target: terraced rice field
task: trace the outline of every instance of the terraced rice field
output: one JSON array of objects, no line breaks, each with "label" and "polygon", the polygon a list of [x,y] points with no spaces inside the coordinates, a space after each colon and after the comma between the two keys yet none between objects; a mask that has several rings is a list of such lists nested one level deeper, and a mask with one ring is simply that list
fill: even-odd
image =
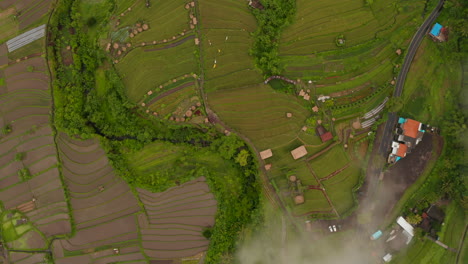
[{"label": "terraced rice field", "polygon": [[27,0],[21,1],[9,0],[0,1],[0,43],[7,39],[12,37],[28,28],[28,27],[36,25],[45,20],[47,14],[49,10],[52,0]]},{"label": "terraced rice field", "polygon": [[228,88],[241,87],[252,84],[259,83],[263,81],[260,71],[255,67],[253,61],[248,52],[251,47],[253,42],[250,33],[256,30],[256,22],[253,16],[250,12],[245,2],[224,0],[217,1],[207,0],[199,0],[199,11],[201,19],[201,28],[200,33],[202,37],[201,41],[202,53],[202,59],[205,76],[205,90],[208,92]]},{"label": "terraced rice field", "polygon": [[[189,14],[193,8],[187,9],[185,7],[187,0],[175,0],[171,1],[165,0],[152,3],[151,9],[145,6],[145,1],[120,1],[117,6],[116,19],[111,22],[115,23],[112,26],[115,33],[111,33],[111,38],[113,35],[115,39],[119,38],[121,34],[127,36],[127,40],[134,44],[145,42],[150,43],[153,41],[171,40],[173,36],[181,37],[180,33],[184,32],[188,34],[191,30],[189,26],[190,19]],[[135,25],[139,23],[141,28],[144,23],[148,25],[149,29],[145,31],[137,33],[135,37],[130,38],[128,32],[139,28]],[[120,20],[119,25],[116,26],[118,20]],[[123,12],[124,16],[120,16]]]},{"label": "terraced rice field", "polygon": [[149,91],[157,88],[162,84],[168,81],[186,74],[189,74],[196,71],[196,62],[194,58],[195,45],[193,41],[187,41],[179,46],[161,50],[151,51],[151,48],[139,48],[135,49],[129,53],[117,64],[117,68],[123,77],[124,84],[126,85],[128,95],[131,100],[136,101]]},{"label": "terraced rice field", "polygon": [[[210,93],[209,99],[213,109],[219,116],[224,121],[230,125],[234,129],[251,139],[259,149],[273,148],[287,144],[297,137],[309,113],[304,106],[304,101],[300,101],[292,96],[281,93],[275,93],[269,86],[262,84],[258,84],[245,87],[232,89],[225,89]],[[288,112],[292,113],[292,117],[287,119],[286,115]]]},{"label": "terraced rice field", "polygon": [[[394,74],[393,67],[401,62],[401,57],[396,54],[396,50],[400,48],[404,50],[421,19],[421,14],[424,7],[422,2],[386,1],[378,0],[367,6],[364,1],[346,0],[337,0],[329,1],[325,4],[317,2],[313,3],[303,0],[298,0],[297,5],[297,14],[294,22],[284,30],[280,44],[280,51],[281,59],[285,68],[285,75],[293,79],[298,78],[315,81],[316,94],[328,94],[343,91],[350,91],[364,85],[368,89],[389,83]],[[344,47],[336,47],[335,38],[343,33],[346,41]]]},{"label": "terraced rice field", "polygon": [[356,205],[353,198],[353,192],[359,181],[359,177],[361,176],[361,170],[359,167],[351,166],[334,176],[322,182],[323,185],[326,189],[326,191],[329,196],[331,201],[335,207],[339,214],[344,213],[351,208]]},{"label": "terraced rice field", "polygon": [[214,225],[214,218],[217,203],[209,189],[203,177],[186,183],[177,187],[174,187],[162,193],[153,193],[140,189],[137,191],[147,213],[147,217],[143,214],[139,216],[140,229],[143,249],[146,255],[153,259],[173,259],[192,256],[207,250],[209,242],[202,234],[203,229]]},{"label": "terraced rice field", "polygon": [[32,253],[14,252],[10,252],[10,261],[11,261],[16,264],[30,264],[39,263],[43,262],[46,256],[45,253]]},{"label": "terraced rice field", "polygon": [[[323,178],[328,176],[335,171],[344,167],[349,163],[349,159],[341,146],[335,146],[324,154],[314,159],[310,163],[312,168],[314,172],[319,178]],[[328,162],[333,161],[334,166],[328,166]]]},{"label": "terraced rice field", "polygon": [[[5,78],[5,85],[0,94],[0,126],[11,125],[11,132],[6,135],[0,136],[0,199],[7,210],[16,208],[23,212],[46,237],[68,234],[71,230],[69,211],[65,200],[65,196],[59,174],[57,155],[54,143],[53,133],[49,123],[50,104],[51,100],[49,92],[49,80],[44,59],[40,58],[32,58],[12,65],[0,71],[0,75]],[[23,179],[19,176],[19,170],[28,170],[31,180]]]}]

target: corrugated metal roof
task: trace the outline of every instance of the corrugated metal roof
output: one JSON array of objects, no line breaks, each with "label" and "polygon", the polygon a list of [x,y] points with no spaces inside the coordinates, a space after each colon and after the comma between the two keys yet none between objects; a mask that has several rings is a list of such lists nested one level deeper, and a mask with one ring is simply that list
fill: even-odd
[{"label": "corrugated metal roof", "polygon": [[414,230],[413,226],[406,221],[401,215],[397,220],[397,222],[406,232],[412,236],[414,236]]},{"label": "corrugated metal roof", "polygon": [[436,23],[433,27],[430,32],[431,35],[435,36],[439,36],[440,33],[442,28],[444,27],[438,23]]}]

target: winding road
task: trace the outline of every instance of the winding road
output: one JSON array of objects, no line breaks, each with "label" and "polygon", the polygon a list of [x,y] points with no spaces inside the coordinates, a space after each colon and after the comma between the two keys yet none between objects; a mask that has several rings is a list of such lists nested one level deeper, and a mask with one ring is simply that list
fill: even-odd
[{"label": "winding road", "polygon": [[[401,96],[409,69],[417,51],[429,28],[435,21],[439,15],[443,7],[445,0],[440,0],[436,7],[419,28],[413,37],[410,44],[404,60],[403,64],[396,81],[395,91],[394,89],[393,97],[399,97]],[[380,153],[385,157],[390,149],[391,141],[390,139],[397,120],[397,113],[391,112],[387,121],[385,127],[383,134],[382,140],[380,143]]]}]

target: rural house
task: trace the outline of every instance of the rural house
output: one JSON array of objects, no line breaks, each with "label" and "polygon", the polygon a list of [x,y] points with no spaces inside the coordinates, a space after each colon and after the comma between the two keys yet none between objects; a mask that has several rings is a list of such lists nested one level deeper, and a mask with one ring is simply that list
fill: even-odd
[{"label": "rural house", "polygon": [[301,146],[291,151],[291,154],[295,160],[296,160],[304,156],[308,153],[305,147],[306,146]]},{"label": "rural house", "polygon": [[332,139],[333,137],[332,133],[326,130],[322,125],[318,125],[316,128],[316,134],[321,138],[322,142],[326,142]]},{"label": "rural house", "polygon": [[271,149],[267,149],[267,150],[262,151],[259,153],[261,157],[262,160],[264,160],[273,156]]},{"label": "rural house", "polygon": [[443,27],[441,24],[437,23],[432,27],[432,28],[429,33],[429,35],[434,41],[443,42],[447,40],[447,36],[448,34],[447,28]]},{"label": "rural house", "polygon": [[392,143],[392,150],[389,156],[388,161],[390,163],[394,163],[398,161],[402,158],[406,157],[407,153],[411,153],[411,150],[415,148],[422,140],[424,134],[426,130],[426,126],[420,122],[408,118],[404,118],[400,117],[398,123],[395,134],[394,139]]}]

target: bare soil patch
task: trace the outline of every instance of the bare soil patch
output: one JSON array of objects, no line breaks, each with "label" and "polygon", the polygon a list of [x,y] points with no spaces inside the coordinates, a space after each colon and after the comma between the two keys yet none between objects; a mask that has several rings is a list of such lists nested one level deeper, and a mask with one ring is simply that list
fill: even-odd
[{"label": "bare soil patch", "polygon": [[65,167],[72,172],[77,175],[88,175],[93,173],[101,168],[103,168],[108,165],[108,161],[106,157],[102,156],[98,159],[91,163],[80,164],[74,162],[73,157],[69,158],[61,154],[60,157],[63,163],[64,168]]},{"label": "bare soil patch", "polygon": [[46,14],[47,14],[49,9],[51,0],[43,0],[39,5],[34,8],[29,10],[29,12],[24,12],[19,18],[20,24],[20,28],[21,30],[26,28],[38,20]]},{"label": "bare soil patch", "polygon": [[39,80],[25,79],[11,83],[10,83],[7,78],[7,88],[8,92],[10,92],[22,89],[29,89],[48,90],[49,86],[48,82],[41,81]]},{"label": "bare soil patch", "polygon": [[43,72],[47,72],[46,64],[45,63],[44,58],[40,57],[36,57],[26,60],[24,60],[20,62],[6,68],[4,72],[7,79],[21,73],[25,73],[28,72],[28,66],[32,66],[35,70],[36,71]]},{"label": "bare soil patch", "polygon": [[35,164],[28,165],[24,164],[29,168],[29,170],[33,175],[41,172],[46,170],[47,169],[53,167],[51,166],[56,166],[58,161],[55,153],[54,154],[43,159],[38,162],[34,163]]},{"label": "bare soil patch", "polygon": [[[49,77],[43,72],[23,72],[13,76],[9,76],[8,78],[8,82],[10,83],[14,83],[18,81],[20,81],[26,79],[41,80],[45,82],[49,82]],[[36,69],[32,69],[35,71],[36,71]]]},{"label": "bare soil patch", "polygon": [[[102,168],[101,168],[90,174],[86,175],[80,175],[76,174],[65,167],[62,168],[63,175],[65,176],[66,180],[67,183],[72,182],[70,183],[80,184],[84,186],[86,186],[93,182],[98,180],[106,176],[106,178],[108,174],[113,174],[110,176],[114,177],[113,170],[111,166],[106,166]],[[87,187],[84,187],[76,189],[76,192],[81,192],[82,188],[86,188]],[[98,187],[93,185],[92,189],[93,188]]]}]

